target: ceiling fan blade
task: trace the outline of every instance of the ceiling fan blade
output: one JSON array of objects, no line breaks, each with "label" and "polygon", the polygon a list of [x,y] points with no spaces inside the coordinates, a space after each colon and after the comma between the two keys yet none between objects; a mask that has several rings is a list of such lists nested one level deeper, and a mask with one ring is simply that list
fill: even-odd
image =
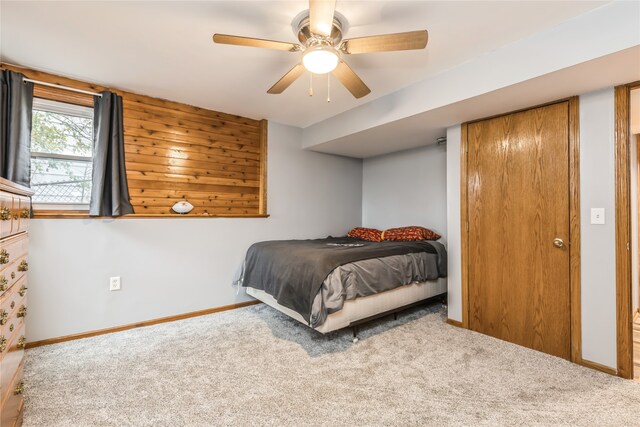
[{"label": "ceiling fan blade", "polygon": [[275,84],[266,92],[272,94],[280,94],[285,90],[298,78],[304,73],[305,69],[303,65],[299,63],[290,70]]},{"label": "ceiling fan blade", "polygon": [[371,91],[366,85],[358,76],[344,61],[341,61],[332,73],[351,93],[356,98],[360,98],[370,93]]},{"label": "ceiling fan blade", "polygon": [[310,30],[312,33],[328,37],[331,35],[336,1],[334,0],[309,0],[309,10]]},{"label": "ceiling fan blade", "polygon": [[407,50],[422,49],[426,47],[428,40],[428,32],[424,30],[417,31],[373,36],[357,38],[346,40],[342,43],[341,48],[342,51],[349,54],[356,54],[374,52],[392,51]]},{"label": "ceiling fan blade", "polygon": [[272,49],[287,51],[292,51],[292,52],[301,50],[300,45],[286,42],[282,42],[262,39],[246,37],[221,34],[213,34],[213,40],[215,43],[236,45]]}]

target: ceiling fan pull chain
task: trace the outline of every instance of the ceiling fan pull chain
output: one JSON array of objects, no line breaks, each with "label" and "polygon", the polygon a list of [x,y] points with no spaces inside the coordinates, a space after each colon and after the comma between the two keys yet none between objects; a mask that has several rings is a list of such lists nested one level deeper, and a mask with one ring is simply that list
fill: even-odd
[{"label": "ceiling fan pull chain", "polygon": [[313,96],[313,85],[312,87],[313,81],[313,73],[309,72],[310,77],[309,80],[309,90],[308,94],[310,97]]},{"label": "ceiling fan pull chain", "polygon": [[329,104],[331,100],[330,97],[330,78],[331,74],[329,73],[327,73],[327,101]]}]

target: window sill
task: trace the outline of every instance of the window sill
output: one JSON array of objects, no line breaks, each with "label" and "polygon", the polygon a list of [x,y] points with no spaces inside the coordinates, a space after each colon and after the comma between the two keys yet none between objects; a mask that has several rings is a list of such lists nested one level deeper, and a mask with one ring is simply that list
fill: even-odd
[{"label": "window sill", "polygon": [[197,215],[187,215],[173,214],[175,215],[159,214],[155,215],[149,214],[135,214],[118,217],[98,217],[90,216],[87,210],[41,210],[39,211],[33,211],[33,219],[138,219],[145,218],[170,219],[178,218],[182,219],[187,218],[244,218],[268,218],[270,214],[247,214],[245,215],[237,214]]},{"label": "window sill", "polygon": [[35,210],[34,208],[33,214],[33,218],[37,219],[44,218],[90,218],[89,214],[87,210]]}]

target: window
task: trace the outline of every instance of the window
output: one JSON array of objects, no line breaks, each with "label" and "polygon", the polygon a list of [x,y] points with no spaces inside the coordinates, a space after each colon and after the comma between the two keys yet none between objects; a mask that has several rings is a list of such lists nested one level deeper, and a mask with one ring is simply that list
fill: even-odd
[{"label": "window", "polygon": [[90,201],[93,146],[93,108],[43,99],[35,98],[33,104],[31,147],[31,187],[34,192],[33,200],[34,209],[65,210],[86,210]]}]

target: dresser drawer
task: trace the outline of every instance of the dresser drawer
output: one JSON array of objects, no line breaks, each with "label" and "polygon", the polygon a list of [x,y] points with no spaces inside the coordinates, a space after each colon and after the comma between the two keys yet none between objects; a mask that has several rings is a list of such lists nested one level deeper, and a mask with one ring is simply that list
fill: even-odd
[{"label": "dresser drawer", "polygon": [[[30,222],[31,212],[31,205],[30,198],[23,196],[14,196],[14,210],[16,209],[16,205],[18,205],[18,209],[17,213],[18,219],[17,231],[15,231],[16,227],[14,225],[14,232],[23,232],[28,231]],[[14,223],[15,221],[15,215],[14,216]]]},{"label": "dresser drawer", "polygon": [[5,292],[10,291],[13,286],[25,276],[29,267],[26,254],[14,260],[4,270],[0,270],[0,295],[3,295]]},{"label": "dresser drawer", "polygon": [[28,248],[28,235],[25,233],[6,239],[0,243],[0,295],[11,288],[18,280],[25,275],[28,268],[27,252]]},{"label": "dresser drawer", "polygon": [[0,427],[14,427],[21,415],[23,403],[23,398],[22,393],[24,385],[23,382],[23,364],[21,364],[8,389],[6,394],[2,399],[0,414]]},{"label": "dresser drawer", "polygon": [[0,336],[2,336],[8,341],[20,326],[26,316],[26,307],[27,303],[26,296],[27,282],[26,278],[15,284],[17,285],[9,292],[5,293],[0,299]]},{"label": "dresser drawer", "polygon": [[10,263],[26,254],[28,250],[28,234],[24,233],[6,239],[0,242],[0,270],[6,268]]},{"label": "dresser drawer", "polygon": [[24,348],[26,340],[25,333],[25,322],[21,321],[6,345],[6,348],[0,363],[0,396],[5,396],[9,388],[11,382],[19,366],[22,362],[24,355]]},{"label": "dresser drawer", "polygon": [[0,192],[0,238],[7,237],[13,233],[12,227],[13,213],[13,195],[4,192]]}]

